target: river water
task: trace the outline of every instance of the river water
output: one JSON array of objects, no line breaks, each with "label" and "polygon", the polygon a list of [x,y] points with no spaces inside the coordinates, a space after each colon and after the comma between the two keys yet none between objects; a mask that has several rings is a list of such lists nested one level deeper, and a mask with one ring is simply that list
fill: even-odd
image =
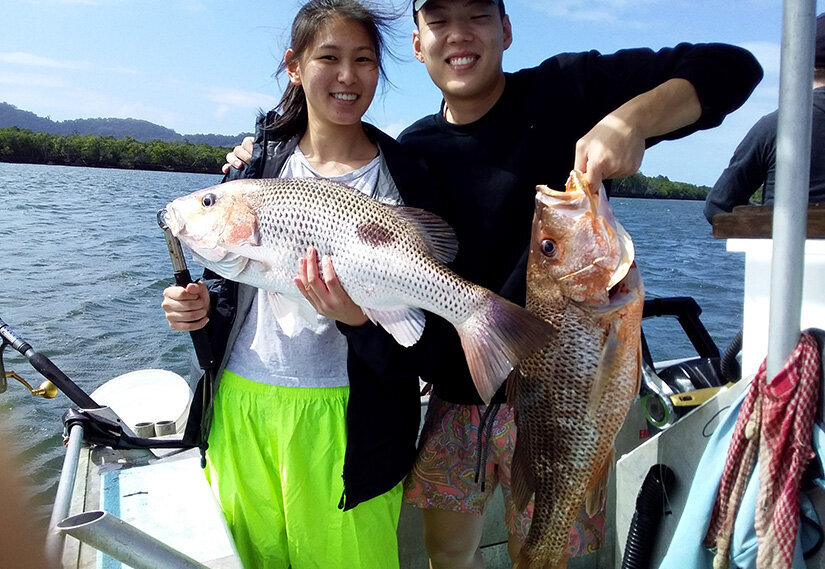
[{"label": "river water", "polygon": [[[174,197],[220,182],[220,176],[0,163],[0,317],[37,350],[47,356],[88,393],[112,377],[137,369],[164,368],[185,375],[188,371],[189,336],[170,331],[159,306],[163,289],[171,282],[171,266],[163,235],[156,223],[156,212]],[[702,202],[614,198],[611,203],[616,214],[633,238],[648,297],[693,296],[704,310],[702,320],[722,350],[727,346],[741,325],[744,257],[725,252],[725,242],[712,239],[710,227],[702,215]],[[32,397],[15,380],[9,380],[8,392],[0,394],[0,436],[8,452],[21,464],[21,477],[33,495],[35,516],[47,520],[63,458],[61,416],[70,402],[63,394],[50,401]],[[657,319],[644,323],[654,360],[694,355],[688,342],[673,319]],[[36,386],[43,379],[12,349],[5,350],[6,369],[15,371]],[[194,276],[201,272],[190,264]]]}]

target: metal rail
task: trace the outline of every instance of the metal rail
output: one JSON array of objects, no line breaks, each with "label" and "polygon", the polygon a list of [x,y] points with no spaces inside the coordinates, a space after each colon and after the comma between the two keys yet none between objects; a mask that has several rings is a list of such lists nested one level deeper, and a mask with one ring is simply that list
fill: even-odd
[{"label": "metal rail", "polygon": [[802,291],[810,169],[813,70],[814,60],[815,0],[785,0],[783,4],[783,22],[777,143],[776,191],[774,209],[768,347],[766,370],[769,381],[777,375],[796,346],[800,336]]},{"label": "metal rail", "polygon": [[82,447],[84,431],[83,426],[75,424],[70,431],[66,454],[61,472],[54,504],[49,524],[49,530],[46,540],[46,552],[51,565],[60,568],[66,536],[56,530],[56,526],[68,516],[71,505],[73,491],[76,479],[79,457]]}]

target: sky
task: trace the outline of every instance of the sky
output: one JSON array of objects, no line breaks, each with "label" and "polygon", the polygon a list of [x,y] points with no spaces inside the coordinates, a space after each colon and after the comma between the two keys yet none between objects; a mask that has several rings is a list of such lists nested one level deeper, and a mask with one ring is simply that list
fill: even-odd
[{"label": "sky", "polygon": [[[285,82],[274,74],[288,44],[288,30],[301,0],[16,0],[5,3],[0,28],[0,100],[54,120],[105,117],[145,119],[185,134],[205,133],[234,134],[251,131],[258,111],[276,105]],[[647,151],[640,171],[649,176],[663,175],[675,181],[712,186],[743,136],[760,117],[776,109],[778,103],[782,0],[507,0],[506,5],[513,25],[514,41],[503,57],[506,72],[532,66],[557,53],[595,49],[605,53],[632,47],[661,48],[683,42],[726,42],[749,49],[763,66],[765,76],[748,101],[718,127],[677,141],[661,143]],[[441,98],[422,65],[412,57],[411,38],[413,27],[408,0],[385,0],[380,4],[401,14],[390,45],[397,57],[386,66],[391,83],[383,86],[365,118],[395,136],[414,120],[437,111]],[[825,10],[825,0],[817,0],[817,14]]]}]

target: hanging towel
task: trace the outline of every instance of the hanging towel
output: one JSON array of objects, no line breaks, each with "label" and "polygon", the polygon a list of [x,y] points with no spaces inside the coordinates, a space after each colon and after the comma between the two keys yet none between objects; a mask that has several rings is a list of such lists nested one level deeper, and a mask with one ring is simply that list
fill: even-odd
[{"label": "hanging towel", "polygon": [[730,566],[731,539],[737,511],[757,456],[759,460],[759,487],[754,522],[757,538],[757,568],[786,569],[792,565],[799,520],[799,489],[802,476],[810,460],[815,457],[811,440],[818,398],[820,372],[819,349],[812,335],[803,334],[796,348],[782,369],[769,384],[766,380],[765,361],[761,366],[742,405],[734,430],[705,542],[707,546],[718,549],[714,561],[714,569],[725,569]]},{"label": "hanging towel", "polygon": [[[742,394],[720,418],[719,424],[711,436],[694,474],[685,506],[664,558],[659,565],[659,569],[707,569],[712,567],[713,555],[703,544],[707,531],[725,466],[725,459],[730,448],[736,423],[745,399],[750,397],[750,385]],[[733,513],[735,520],[731,542],[731,567],[751,569],[756,568],[757,538],[754,526],[759,489],[758,476],[751,476],[737,512]],[[812,524],[804,524],[796,536],[792,564],[792,569],[806,569],[801,551],[806,551],[819,540],[822,530],[807,496],[803,494],[799,496],[801,504]],[[825,424],[821,415],[814,427],[813,444],[821,464],[821,470],[825,472]],[[825,350],[825,332],[812,329],[805,331],[816,337],[820,344],[819,348],[820,372]],[[825,489],[825,479],[817,478],[816,483]],[[825,374],[821,374],[820,385],[825,384]],[[741,380],[753,382],[755,378]],[[757,460],[756,469],[761,466]],[[820,407],[825,408],[825,404],[820,403]]]}]

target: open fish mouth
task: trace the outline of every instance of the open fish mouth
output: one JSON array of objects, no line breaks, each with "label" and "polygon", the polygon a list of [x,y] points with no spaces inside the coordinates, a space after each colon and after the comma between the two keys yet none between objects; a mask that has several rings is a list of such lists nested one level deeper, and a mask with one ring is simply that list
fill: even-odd
[{"label": "open fish mouth", "polygon": [[174,208],[171,207],[171,204],[167,204],[167,207],[162,210],[162,219],[171,232],[173,236],[178,237],[184,225],[183,221]]},{"label": "open fish mouth", "polygon": [[560,280],[573,279],[594,269],[613,271],[605,289],[609,294],[626,277],[635,259],[635,250],[631,237],[615,217],[610,207],[604,186],[600,185],[595,191],[579,171],[573,169],[566,183],[564,191],[557,191],[545,186],[538,186],[538,198],[547,205],[555,208],[556,213],[574,218],[583,216],[588,219],[593,226],[593,235],[604,235],[608,250],[605,255],[597,257],[589,264],[561,277]]}]

